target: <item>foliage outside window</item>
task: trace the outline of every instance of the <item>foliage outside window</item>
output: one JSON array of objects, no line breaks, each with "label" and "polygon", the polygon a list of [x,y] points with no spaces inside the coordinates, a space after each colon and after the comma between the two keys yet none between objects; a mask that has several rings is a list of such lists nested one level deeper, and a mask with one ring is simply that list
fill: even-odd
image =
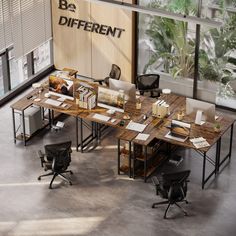
[{"label": "foliage outside window", "polygon": [[236,17],[236,13],[231,12],[227,10],[227,7],[236,5],[236,1],[224,1],[220,0],[211,2],[215,4],[219,7],[217,7],[214,5],[218,12],[217,17],[215,17],[223,23],[223,27],[217,28],[205,29],[203,26],[201,39],[200,57],[199,61],[200,65],[200,79],[214,81],[219,83],[219,93],[218,95],[226,97],[227,96],[233,96],[235,92],[230,85],[231,81],[236,80]]},{"label": "foliage outside window", "polygon": [[[155,73],[162,72],[170,74],[173,78],[182,77],[193,78],[194,72],[194,62],[196,42],[195,41],[196,34],[195,29],[197,25],[160,17],[140,14],[139,19],[139,50],[141,51],[139,61],[139,73]],[[216,20],[224,24],[221,28],[212,28],[201,25],[200,32],[199,67],[199,79],[213,82],[218,84],[218,96],[227,97],[235,95],[236,91],[236,24],[236,0],[210,0],[208,1],[202,1],[201,11],[202,13],[201,17]],[[187,15],[196,15],[198,7],[198,0],[194,1],[188,0],[174,0],[170,1],[158,0],[152,0],[148,1],[140,1],[140,5],[144,5],[153,8],[165,9],[164,10]],[[146,49],[146,55],[143,51],[142,47]]]},{"label": "foliage outside window", "polygon": [[[195,48],[194,31],[194,27],[185,22],[156,16],[149,16],[149,25],[145,33],[148,37],[150,47],[152,50],[152,54],[149,60],[146,64],[143,69],[143,73],[145,73],[154,65],[156,70],[162,70],[163,72],[170,73],[174,78],[178,76],[187,77],[192,78],[194,73],[194,54]],[[196,15],[197,5],[193,1],[189,0],[160,1],[154,1],[149,2],[148,6],[152,8],[159,8],[176,13],[187,15]]]}]

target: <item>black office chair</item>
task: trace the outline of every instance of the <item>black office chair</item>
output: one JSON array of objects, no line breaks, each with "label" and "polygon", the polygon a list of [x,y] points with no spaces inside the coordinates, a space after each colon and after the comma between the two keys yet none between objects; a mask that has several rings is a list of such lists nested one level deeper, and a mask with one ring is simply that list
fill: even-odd
[{"label": "black office chair", "polygon": [[53,170],[48,174],[40,175],[37,180],[41,180],[41,177],[53,175],[52,179],[50,183],[49,188],[52,189],[52,184],[57,175],[58,176],[67,182],[71,185],[72,185],[72,183],[68,178],[62,174],[67,173],[73,174],[72,170],[67,170],[68,166],[70,165],[71,159],[71,151],[72,153],[71,146],[71,141],[67,141],[69,142],[58,143],[58,144],[45,145],[45,154],[43,154],[41,150],[40,152],[39,150],[38,155],[41,160],[41,165],[44,169],[45,171],[49,170]]},{"label": "black office chair", "polygon": [[168,205],[165,211],[164,218],[165,220],[167,217],[167,213],[169,209],[170,205],[175,205],[181,209],[183,211],[184,215],[187,215],[187,212],[177,203],[180,202],[184,202],[188,205],[188,201],[186,200],[187,188],[187,184],[188,180],[187,179],[190,174],[190,170],[186,170],[186,171],[177,172],[173,173],[162,173],[161,176],[157,177],[157,176],[152,177],[153,184],[155,185],[156,189],[156,194],[161,196],[162,198],[167,199],[169,199],[167,201],[157,202],[158,203],[153,203],[152,208],[154,208],[159,205],[168,204]]},{"label": "black office chair", "polygon": [[157,74],[146,74],[142,75],[139,75],[136,80],[137,89],[138,89],[141,95],[144,95],[145,91],[146,92],[150,93],[150,97],[159,97],[161,92],[161,91],[159,88],[159,82],[160,76]]},{"label": "black office chair", "polygon": [[104,82],[109,88],[109,80],[110,78],[114,79],[119,80],[121,75],[121,71],[120,67],[115,64],[112,64],[112,67],[108,77],[105,78],[100,80],[94,80],[95,82],[99,82],[99,83],[101,86]]}]

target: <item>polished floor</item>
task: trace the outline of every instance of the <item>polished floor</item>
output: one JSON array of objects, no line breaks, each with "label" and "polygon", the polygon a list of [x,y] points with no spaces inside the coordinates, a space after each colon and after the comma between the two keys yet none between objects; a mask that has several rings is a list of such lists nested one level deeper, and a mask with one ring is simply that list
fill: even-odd
[{"label": "polished floor", "polygon": [[[133,180],[123,175],[117,176],[117,155],[115,131],[111,130],[105,134],[101,142],[96,149],[83,154],[73,151],[70,169],[75,173],[70,177],[74,185],[70,186],[57,178],[52,191],[47,188],[51,178],[45,178],[38,182],[37,177],[44,172],[37,157],[36,152],[46,144],[68,140],[72,140],[74,145],[75,136],[74,131],[74,119],[70,117],[66,118],[62,117],[66,126],[59,132],[44,130],[32,139],[25,148],[19,141],[15,145],[13,141],[12,120],[10,105],[12,101],[0,109],[0,163],[1,167],[0,176],[0,236],[7,236],[70,236],[74,235],[95,236],[189,236],[219,236],[236,235],[236,149],[235,145],[236,139],[236,131],[234,136],[233,149],[231,162],[215,180],[207,185],[205,190],[201,189],[202,158],[194,152],[181,150],[184,160],[178,168],[185,169],[191,169],[188,197],[190,204],[184,206],[190,215],[186,217],[176,208],[172,207],[168,213],[169,219],[164,221],[163,217],[165,206],[161,206],[155,210],[151,208],[152,203],[161,200],[155,193],[151,182],[145,183],[141,180]],[[230,137],[227,133],[223,140],[222,154],[227,152]],[[236,117],[235,113],[224,112]],[[209,164],[208,171],[212,168]],[[174,166],[166,166],[170,169]]]}]

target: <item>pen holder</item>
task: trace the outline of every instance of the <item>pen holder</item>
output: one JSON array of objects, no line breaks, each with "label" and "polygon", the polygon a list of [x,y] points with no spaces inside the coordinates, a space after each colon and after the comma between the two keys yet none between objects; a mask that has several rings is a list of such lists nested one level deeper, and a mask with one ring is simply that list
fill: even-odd
[{"label": "pen holder", "polygon": [[177,120],[183,120],[184,117],[184,113],[181,112],[177,114]]}]

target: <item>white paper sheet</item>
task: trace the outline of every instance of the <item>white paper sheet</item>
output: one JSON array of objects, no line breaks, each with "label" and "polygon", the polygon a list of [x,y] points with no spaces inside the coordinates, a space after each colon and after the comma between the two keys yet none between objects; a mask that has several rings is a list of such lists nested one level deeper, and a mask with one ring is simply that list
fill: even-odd
[{"label": "white paper sheet", "polygon": [[149,134],[145,134],[139,133],[136,137],[135,139],[145,141],[149,138],[150,135]]},{"label": "white paper sheet", "polygon": [[93,118],[103,121],[107,121],[106,122],[110,120],[110,117],[103,115],[99,114],[95,114],[94,113]]},{"label": "white paper sheet", "polygon": [[130,121],[126,128],[127,129],[139,132],[143,132],[147,125],[138,123],[131,121]]}]

